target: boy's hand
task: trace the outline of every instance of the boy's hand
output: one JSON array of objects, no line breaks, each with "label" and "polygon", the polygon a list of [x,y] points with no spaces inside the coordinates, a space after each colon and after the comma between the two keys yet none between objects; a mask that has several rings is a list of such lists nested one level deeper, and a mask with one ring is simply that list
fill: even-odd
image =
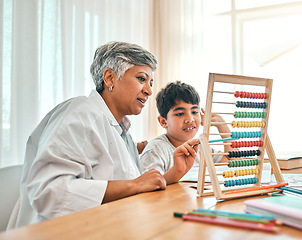
[{"label": "boy's hand", "polygon": [[174,167],[175,165],[177,171],[185,174],[186,173],[190,170],[194,163],[195,157],[196,159],[196,155],[198,148],[198,147],[200,140],[198,139],[191,139],[186,142],[178,147],[176,149],[174,152]]},{"label": "boy's hand", "polygon": [[174,159],[174,164],[164,175],[165,178],[167,182],[167,184],[171,184],[179,181],[192,167],[194,163],[195,157],[196,159],[196,154],[198,150],[198,146],[200,141],[199,139],[190,139],[183,144],[176,148],[173,155]]},{"label": "boy's hand", "polygon": [[[212,113],[211,120],[212,123],[219,122],[225,122],[223,118],[219,115],[214,113]],[[201,125],[204,125],[204,117],[205,111],[202,107],[201,109],[201,113],[200,111],[201,119]],[[214,125],[215,127],[215,124]]]},{"label": "boy's hand", "polygon": [[[225,123],[224,119],[219,115],[214,113],[212,113],[211,118],[211,126],[213,126],[217,127],[218,132],[221,133],[230,133],[230,130],[227,124],[214,124],[217,123]],[[201,114],[200,112],[201,118],[201,125],[205,124],[204,123],[204,117],[205,111],[202,107],[201,109]],[[233,150],[230,145],[225,145],[224,148],[224,152],[232,151]],[[227,156],[223,156],[220,162],[226,162],[229,160]],[[226,135],[224,136],[221,137],[223,138],[227,138],[230,136]]]}]

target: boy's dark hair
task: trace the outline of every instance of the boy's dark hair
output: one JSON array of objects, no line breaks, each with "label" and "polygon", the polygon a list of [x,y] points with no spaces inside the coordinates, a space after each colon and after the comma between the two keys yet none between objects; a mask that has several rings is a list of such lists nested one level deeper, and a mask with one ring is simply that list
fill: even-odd
[{"label": "boy's dark hair", "polygon": [[157,94],[156,98],[157,108],[159,113],[163,118],[167,119],[167,115],[171,108],[175,106],[176,105],[178,101],[183,101],[187,103],[190,103],[194,105],[199,105],[200,99],[199,95],[195,88],[190,85],[176,81],[177,82],[170,83]]}]

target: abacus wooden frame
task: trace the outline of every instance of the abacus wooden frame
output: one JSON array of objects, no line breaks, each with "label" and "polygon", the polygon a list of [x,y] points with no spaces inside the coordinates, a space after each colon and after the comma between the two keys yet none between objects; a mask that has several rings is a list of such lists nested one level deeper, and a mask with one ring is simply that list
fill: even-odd
[{"label": "abacus wooden frame", "polygon": [[[210,73],[209,78],[207,95],[205,111],[203,132],[200,136],[201,146],[199,171],[197,187],[197,195],[204,196],[214,195],[217,200],[229,199],[263,194],[276,191],[274,188],[257,190],[252,191],[253,187],[259,187],[260,185],[264,159],[264,149],[267,152],[271,166],[272,166],[273,172],[278,183],[283,183],[284,180],[271,143],[267,133],[272,87],[273,80],[271,79],[250,77],[237,75],[228,75],[224,74]],[[210,148],[209,142],[209,138],[211,123],[212,104],[214,87],[215,82],[219,82],[243,85],[247,85],[264,86],[269,97],[266,100],[267,106],[264,110],[266,113],[265,123],[266,122],[265,127],[261,129],[262,133],[262,137],[259,139],[263,141],[263,146],[259,148],[262,154],[258,157],[259,163],[259,172],[257,175],[258,182],[251,187],[244,188],[240,187],[240,190],[249,189],[249,191],[235,192],[236,187],[221,189]],[[211,181],[211,184],[206,186],[205,190],[205,179],[206,167],[208,170]]]}]

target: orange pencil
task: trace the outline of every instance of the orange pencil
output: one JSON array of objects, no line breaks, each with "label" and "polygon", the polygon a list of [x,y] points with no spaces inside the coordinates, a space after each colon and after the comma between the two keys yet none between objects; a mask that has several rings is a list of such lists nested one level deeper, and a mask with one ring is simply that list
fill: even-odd
[{"label": "orange pencil", "polygon": [[245,192],[254,191],[265,189],[274,188],[285,186],[289,184],[287,183],[279,183],[281,184],[267,185],[269,186],[256,187],[248,189],[245,189],[234,191],[224,193],[227,194],[225,195],[230,194]]}]

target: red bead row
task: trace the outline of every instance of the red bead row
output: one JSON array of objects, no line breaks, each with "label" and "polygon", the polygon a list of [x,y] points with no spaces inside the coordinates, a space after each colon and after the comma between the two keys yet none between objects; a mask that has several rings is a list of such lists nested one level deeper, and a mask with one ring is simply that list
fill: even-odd
[{"label": "red bead row", "polygon": [[240,91],[236,91],[234,95],[237,99],[238,97],[242,98],[246,98],[261,99],[267,99],[268,97],[268,93],[256,93],[248,92]]},{"label": "red bead row", "polygon": [[234,148],[248,147],[259,146],[257,147],[262,147],[263,145],[263,141],[259,140],[260,141],[232,141],[231,143],[231,147]]}]

